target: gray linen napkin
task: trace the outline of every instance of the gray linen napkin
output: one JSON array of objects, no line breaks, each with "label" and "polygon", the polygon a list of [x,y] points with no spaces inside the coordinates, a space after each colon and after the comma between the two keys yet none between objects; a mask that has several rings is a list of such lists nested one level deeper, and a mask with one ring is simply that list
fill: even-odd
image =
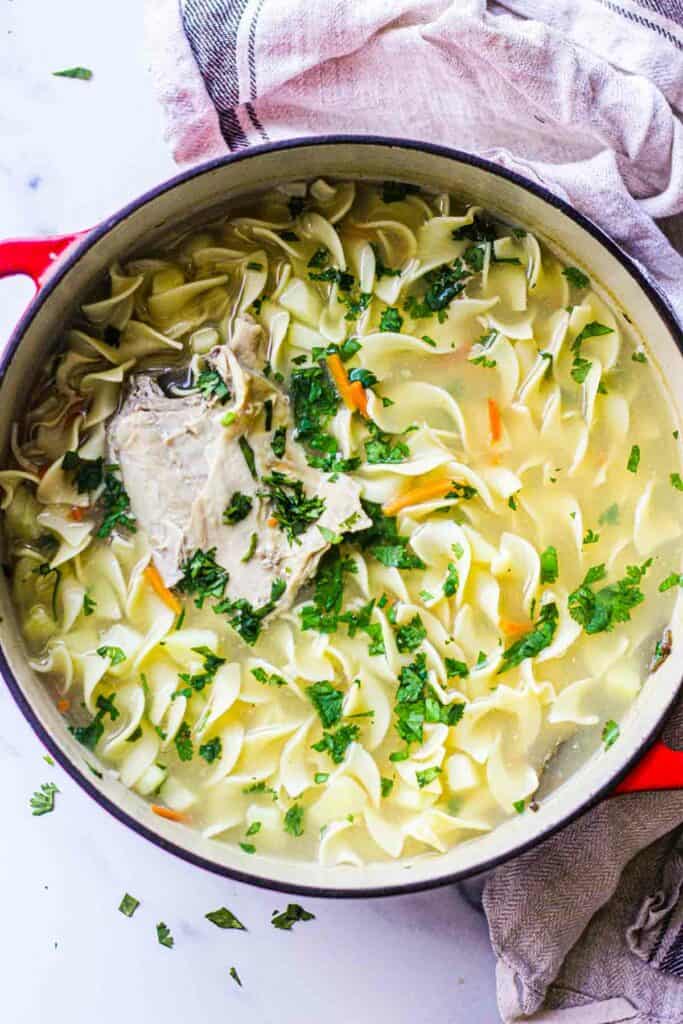
[{"label": "gray linen napkin", "polygon": [[[178,162],[189,163],[271,139],[336,132],[361,132],[427,139],[475,151],[542,182],[599,223],[655,277],[683,317],[683,261],[652,220],[683,213],[683,0],[394,0],[147,0],[146,29],[158,93],[167,113],[168,135]],[[627,1021],[643,1024],[683,1022],[683,840],[683,793],[623,795],[606,801],[539,848],[498,869],[487,882],[485,904],[497,963],[499,1004],[505,1022],[527,1018],[561,1024]],[[683,747],[683,714],[672,735]]]}]

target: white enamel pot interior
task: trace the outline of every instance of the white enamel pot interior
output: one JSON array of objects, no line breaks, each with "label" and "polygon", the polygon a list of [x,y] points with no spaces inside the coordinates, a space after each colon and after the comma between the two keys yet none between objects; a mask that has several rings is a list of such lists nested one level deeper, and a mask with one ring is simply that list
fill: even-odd
[{"label": "white enamel pot interior", "polygon": [[[26,312],[4,352],[0,388],[0,449],[6,458],[11,423],[22,410],[36,373],[70,317],[113,262],[147,250],[155,240],[214,216],[235,197],[293,179],[338,178],[395,179],[450,192],[531,230],[570,263],[578,260],[633,323],[662,379],[662,392],[674,408],[678,423],[683,399],[682,333],[665,301],[617,247],[597,229],[543,189],[478,158],[425,144],[383,139],[334,137],[277,144],[247,151],[192,170],[148,193],[81,239],[61,257]],[[100,805],[145,837],[196,865],[256,884],[299,893],[335,896],[383,895],[431,887],[481,872],[535,844],[606,794],[635,762],[655,736],[679,690],[680,674],[674,655],[645,686],[622,724],[619,742],[542,795],[538,812],[516,816],[493,832],[460,845],[446,853],[362,867],[334,867],[249,855],[218,841],[206,839],[186,825],[166,821],[154,815],[145,801],[113,779],[96,777],[86,765],[83,749],[73,740],[41,681],[30,668],[11,604],[7,579],[0,573],[0,669],[19,706],[52,755]],[[682,631],[678,605],[673,628],[675,651]]]}]

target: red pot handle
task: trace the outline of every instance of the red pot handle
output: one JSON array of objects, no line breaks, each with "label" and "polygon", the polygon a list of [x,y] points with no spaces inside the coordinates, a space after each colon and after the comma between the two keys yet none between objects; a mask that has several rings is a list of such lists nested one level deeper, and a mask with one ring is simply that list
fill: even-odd
[{"label": "red pot handle", "polygon": [[76,233],[43,239],[13,239],[0,242],[0,278],[15,275],[26,275],[32,279],[37,289],[42,286],[60,256],[68,249],[86,235],[88,230]]},{"label": "red pot handle", "polygon": [[683,750],[673,750],[661,741],[656,741],[652,746],[613,791],[611,795],[633,792],[683,788]]}]

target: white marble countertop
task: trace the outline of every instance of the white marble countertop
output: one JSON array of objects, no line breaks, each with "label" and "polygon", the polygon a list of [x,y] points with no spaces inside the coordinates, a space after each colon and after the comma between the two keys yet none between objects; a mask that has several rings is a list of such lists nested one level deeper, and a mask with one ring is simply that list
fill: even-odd
[{"label": "white marble countertop", "polygon": [[[0,843],[2,1021],[17,1024],[141,1021],[236,1020],[243,1024],[309,1022],[372,1024],[489,1024],[499,1019],[495,1004],[494,965],[484,918],[470,908],[454,888],[406,897],[369,901],[301,900],[317,917],[288,934],[270,927],[271,910],[284,907],[284,897],[217,878],[179,861],[126,830],[89,799],[60,769],[45,765],[40,744],[0,683],[0,769],[5,791]],[[37,236],[86,228],[174,171],[152,89],[142,38],[142,0],[107,3],[85,0],[0,0],[0,237]],[[0,281],[0,339],[5,339],[33,289],[26,280]],[[60,787],[55,813],[33,818],[28,805],[31,792],[50,779]],[[248,927],[248,933],[216,930],[202,915],[222,905],[230,907]],[[51,71],[82,64],[95,71],[91,82],[54,78]],[[125,890],[142,900],[135,917],[129,920],[116,910]],[[154,926],[164,920],[176,938],[173,951],[158,945]],[[235,964],[244,984],[240,990],[227,973]]]}]

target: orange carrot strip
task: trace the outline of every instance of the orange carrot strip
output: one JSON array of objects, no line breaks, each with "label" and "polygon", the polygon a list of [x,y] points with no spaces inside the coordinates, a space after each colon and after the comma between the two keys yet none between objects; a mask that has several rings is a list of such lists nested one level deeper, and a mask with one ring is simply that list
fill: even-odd
[{"label": "orange carrot strip", "polygon": [[444,497],[453,487],[452,481],[447,479],[419,485],[399,495],[385,504],[383,510],[385,515],[392,516],[404,508],[427,501]]},{"label": "orange carrot strip", "polygon": [[167,606],[178,616],[182,610],[182,605],[178,599],[165,585],[158,571],[154,565],[150,563],[145,569],[143,574],[148,583]]},{"label": "orange carrot strip", "polygon": [[356,410],[357,406],[349,379],[340,357],[336,354],[332,354],[326,358],[327,365],[337,388],[346,406],[352,411]]},{"label": "orange carrot strip", "polygon": [[497,401],[492,398],[488,398],[488,408],[490,432],[492,444],[500,441],[502,437],[502,426],[500,410]]},{"label": "orange carrot strip", "polygon": [[519,622],[502,618],[500,619],[501,627],[504,633],[510,636],[520,636],[528,632],[531,627],[530,623]]},{"label": "orange carrot strip", "polygon": [[78,506],[72,506],[70,510],[70,518],[77,522],[82,522],[84,518],[84,511],[82,507]]},{"label": "orange carrot strip", "polygon": [[58,700],[56,707],[58,711],[62,714],[67,713],[70,708],[70,700],[65,698]]},{"label": "orange carrot strip", "polygon": [[151,804],[151,811],[160,817],[171,821],[180,822],[186,822],[189,818],[182,813],[156,804]]},{"label": "orange carrot strip", "polygon": [[349,389],[359,413],[365,418],[368,419],[368,407],[366,391],[361,382],[359,381],[355,381],[350,384]]}]

